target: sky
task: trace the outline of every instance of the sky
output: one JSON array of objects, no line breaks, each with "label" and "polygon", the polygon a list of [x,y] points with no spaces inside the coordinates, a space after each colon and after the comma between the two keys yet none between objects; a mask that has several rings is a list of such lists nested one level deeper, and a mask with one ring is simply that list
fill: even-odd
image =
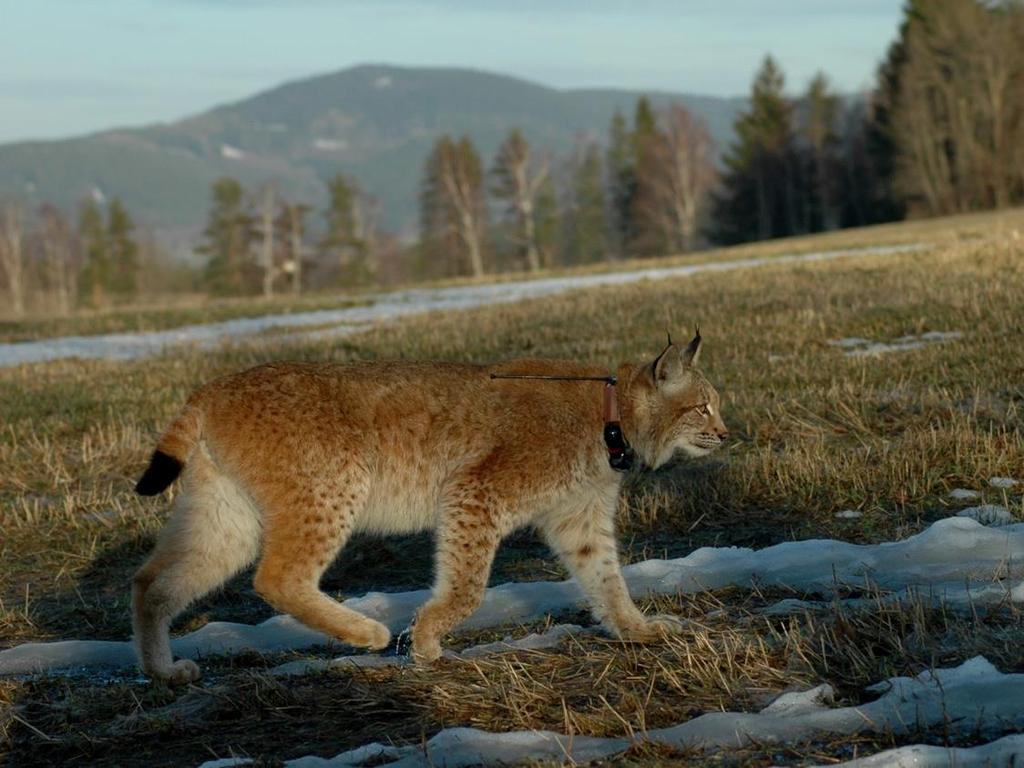
[{"label": "sky", "polygon": [[0,0],[0,142],[76,135],[106,128],[170,121],[252,95],[280,83],[364,63],[469,67],[513,75],[558,88],[606,86],[728,96],[745,95],[759,61],[770,51],[781,63],[791,91],[801,90],[817,70],[825,70],[838,90],[849,93],[870,87],[875,69],[896,32],[902,0],[521,0],[65,0]]}]

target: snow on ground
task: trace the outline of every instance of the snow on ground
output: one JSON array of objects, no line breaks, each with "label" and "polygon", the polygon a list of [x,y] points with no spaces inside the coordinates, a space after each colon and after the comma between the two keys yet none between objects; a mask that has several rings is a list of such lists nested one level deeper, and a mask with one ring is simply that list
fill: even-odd
[{"label": "snow on ground", "polygon": [[858,519],[864,515],[860,510],[846,509],[838,512],[834,515],[838,519]]},{"label": "snow on ground", "polygon": [[954,488],[948,494],[948,498],[958,501],[974,500],[981,497],[981,493],[975,490],[959,488]]},{"label": "snow on ground", "polygon": [[463,309],[553,295],[576,289],[689,276],[704,272],[720,272],[769,265],[824,261],[857,256],[894,254],[923,249],[922,245],[900,245],[820,252],[595,274],[577,275],[456,287],[411,289],[371,296],[371,305],[310,312],[236,319],[217,323],[191,325],[163,331],[51,338],[36,341],[0,344],[0,367],[73,357],[121,360],[129,360],[159,354],[169,347],[187,344],[210,348],[229,340],[237,340],[269,329],[337,324],[338,328],[316,332],[321,338],[355,333],[363,323],[395,320],[400,317],[444,310]]},{"label": "snow on ground", "polygon": [[[565,638],[594,633],[596,628],[585,628],[572,624],[558,624],[542,633],[533,633],[518,639],[510,635],[499,641],[472,646],[460,652],[444,651],[443,656],[450,659],[473,659],[488,655],[507,653],[523,650],[541,650],[558,646]],[[411,663],[409,656],[379,656],[375,654],[346,655],[333,659],[323,659],[301,660],[285,663],[271,669],[268,674],[276,676],[287,676],[347,667],[405,666]]]},{"label": "snow on ground", "polygon": [[[958,606],[1024,600],[1024,523],[991,528],[967,517],[953,517],[938,521],[919,534],[897,542],[863,546],[829,539],[787,542],[759,550],[735,547],[702,548],[681,559],[649,560],[626,566],[623,571],[632,595],[691,593],[733,585],[785,586],[803,592],[832,595],[838,585],[874,586],[900,600],[904,593],[928,596]],[[329,639],[286,616],[276,616],[258,625],[215,621],[172,642],[175,655],[188,658],[247,650],[266,652],[306,648],[329,643]],[[586,605],[574,580],[559,582],[507,583],[487,590],[482,606],[461,626],[476,628],[522,623]],[[0,652],[0,674],[27,674],[40,671],[81,667],[127,667],[136,662],[129,642],[69,640],[49,643],[28,643]],[[345,601],[345,605],[386,624],[394,633],[404,630],[410,623],[417,607],[429,597],[428,589],[397,593],[374,592]]]},{"label": "snow on ground", "polygon": [[828,764],[830,768],[990,768],[1018,766],[1024,764],[1024,735],[1016,734],[1001,738],[991,743],[969,748],[948,748],[925,745],[913,745],[885,751],[871,756],[837,764]]},{"label": "snow on ground", "polygon": [[1006,525],[1014,523],[1015,519],[1011,512],[1003,506],[994,504],[984,504],[976,507],[966,508],[958,512],[957,516],[976,520],[984,525],[995,526]]},{"label": "snow on ground", "polygon": [[[807,691],[785,693],[758,713],[712,712],[671,727],[638,733],[636,739],[683,749],[741,748],[746,746],[797,742],[828,735],[848,735],[860,732],[903,734],[942,725],[951,737],[979,736],[991,738],[1010,730],[1024,728],[1024,674],[1003,674],[980,655],[956,667],[927,671],[913,678],[894,677],[867,689],[881,694],[877,699],[856,707],[833,707],[834,690],[826,683]],[[440,731],[423,746],[396,747],[373,743],[327,759],[309,756],[286,762],[289,768],[347,768],[353,766],[448,766],[500,765],[533,760],[587,761],[610,757],[630,747],[631,739],[575,737],[545,731],[492,733],[470,728],[453,728]],[[1020,741],[988,746],[990,755],[1012,754],[1021,747]],[[248,759],[206,762],[202,768],[249,764]],[[892,765],[883,761],[867,765]]]},{"label": "snow on ground", "polygon": [[958,331],[932,331],[919,335],[909,335],[900,337],[889,342],[884,342],[857,337],[850,337],[829,341],[830,345],[843,349],[846,356],[852,357],[875,356],[892,352],[908,351],[922,348],[928,345],[962,338],[963,333]]},{"label": "snow on ground", "polygon": [[989,485],[996,488],[1005,489],[1010,489],[1017,485],[1019,481],[1015,479],[1006,477],[993,477],[989,479]]}]

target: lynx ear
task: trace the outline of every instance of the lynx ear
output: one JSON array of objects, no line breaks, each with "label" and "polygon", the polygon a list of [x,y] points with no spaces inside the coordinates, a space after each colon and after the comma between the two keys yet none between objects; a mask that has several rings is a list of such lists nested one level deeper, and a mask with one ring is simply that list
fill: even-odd
[{"label": "lynx ear", "polygon": [[696,365],[699,357],[702,344],[702,340],[698,326],[695,330],[695,335],[687,347],[682,353],[682,359],[683,365],[688,367]]},{"label": "lynx ear", "polygon": [[654,384],[661,384],[674,379],[682,374],[684,366],[683,358],[676,346],[671,341],[653,362],[651,367]]}]

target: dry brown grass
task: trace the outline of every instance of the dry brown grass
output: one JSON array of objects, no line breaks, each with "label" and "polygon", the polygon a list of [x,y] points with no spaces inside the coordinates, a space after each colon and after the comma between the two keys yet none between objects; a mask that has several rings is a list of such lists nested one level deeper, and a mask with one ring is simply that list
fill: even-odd
[{"label": "dry brown grass", "polygon": [[[183,351],[136,363],[65,361],[0,371],[0,645],[58,637],[127,637],[127,581],[163,518],[163,506],[129,493],[157,434],[198,382],[272,358],[349,360],[396,357],[486,361],[520,355],[566,357],[604,364],[656,353],[666,326],[683,330],[699,320],[707,341],[705,370],[725,395],[725,417],[737,440],[720,456],[629,477],[621,529],[626,558],[682,555],[701,545],[760,546],[810,535],[868,542],[906,535],[951,512],[944,494],[953,486],[977,488],[1024,519],[1022,495],[984,487],[989,475],[1024,476],[1024,305],[1024,243],[1014,233],[1020,213],[834,235],[831,246],[932,238],[938,245],[928,252],[757,270],[599,289],[515,305],[406,320],[339,341],[277,346],[244,344],[209,353]],[[1023,668],[1020,615],[1005,611],[972,619],[919,605],[908,612],[882,606],[853,615],[841,608],[787,619],[766,619],[757,610],[777,596],[729,590],[683,600],[659,599],[659,606],[693,620],[684,640],[643,649],[588,636],[551,651],[442,664],[434,670],[335,672],[288,681],[268,679],[262,670],[286,656],[213,659],[212,680],[188,694],[203,715],[195,729],[172,717],[180,696],[129,677],[119,681],[47,679],[0,687],[0,710],[18,714],[0,723],[13,736],[12,761],[174,764],[237,752],[277,759],[312,752],[328,755],[376,738],[412,743],[444,726],[535,727],[614,735],[671,724],[708,710],[755,708],[786,687],[831,681],[845,701],[857,701],[866,683],[983,653],[1004,670]],[[430,580],[429,538],[354,541],[327,576],[325,587],[351,595],[373,587],[413,588]],[[874,359],[847,358],[827,341],[848,335],[887,339],[929,330],[963,330],[964,339]],[[195,607],[178,629],[195,628],[210,618],[255,621],[270,615],[243,577]],[[556,577],[562,572],[532,535],[520,533],[503,547],[492,582]],[[792,763],[850,753],[848,744],[791,745],[781,752]],[[706,764],[707,756],[658,754],[645,748],[630,752],[634,764]],[[765,765],[781,753],[767,747],[720,758],[732,764]],[[781,252],[795,244],[775,243],[730,255]],[[460,645],[516,629],[456,636]],[[861,509],[859,520],[836,519],[838,509]],[[810,239],[795,246],[813,251],[823,244]],[[131,713],[151,714],[125,727]],[[863,749],[890,745],[874,738]]]}]

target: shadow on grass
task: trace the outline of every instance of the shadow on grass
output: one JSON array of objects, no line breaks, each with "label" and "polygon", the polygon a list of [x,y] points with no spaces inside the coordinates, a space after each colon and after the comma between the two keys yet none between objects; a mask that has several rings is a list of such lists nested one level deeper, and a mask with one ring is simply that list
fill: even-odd
[{"label": "shadow on grass", "polygon": [[[703,545],[763,546],[786,538],[784,527],[702,510],[707,499],[718,500],[719,507],[730,493],[722,462],[677,462],[656,472],[634,472],[625,479],[619,535],[624,563],[652,557],[680,557]],[[59,638],[126,639],[130,636],[130,587],[133,574],[153,548],[153,537],[136,535],[117,539],[96,554],[71,586],[41,595],[34,600],[32,618],[40,636]],[[424,534],[385,537],[356,534],[321,579],[322,589],[340,600],[372,591],[401,591],[430,588],[433,574],[434,535]],[[197,601],[174,622],[173,634],[195,630],[212,620],[257,624],[276,613],[255,592],[252,586],[253,567],[249,567],[221,587]],[[561,580],[568,575],[535,531],[525,528],[506,538],[497,554],[489,582],[492,586],[510,581]]]},{"label": "shadow on grass", "polygon": [[[245,653],[206,659],[206,678],[183,692],[129,676],[112,682],[54,676],[24,683],[16,695],[19,717],[33,726],[14,723],[8,757],[14,764],[119,765],[132,766],[196,764],[213,756],[244,755],[259,757],[267,765],[305,754],[331,755],[385,737],[398,743],[418,743],[449,722],[439,722],[428,697],[388,671],[372,670],[277,680],[260,673],[276,659]],[[632,474],[626,482],[624,521],[620,534],[625,561],[660,556],[677,557],[720,538],[719,543],[751,544],[763,542],[767,532],[692,515],[704,498],[722,498],[727,492],[720,462],[674,464],[658,472]],[[120,541],[97,554],[72,588],[39,601],[36,614],[48,633],[58,637],[126,638],[130,635],[129,599],[131,575],[152,549],[152,537],[138,536]],[[339,598],[376,590],[408,590],[429,586],[433,568],[433,537],[424,534],[398,537],[355,536],[321,580],[324,589]],[[193,630],[212,619],[256,623],[274,613],[252,590],[250,568],[196,604],[174,624],[175,634]],[[521,530],[504,541],[491,576],[491,583],[564,578],[564,572],[535,532]],[[638,503],[651,518],[640,524],[631,510]]]},{"label": "shadow on grass", "polygon": [[[257,765],[280,765],[282,760],[309,754],[331,755],[376,740],[417,743],[442,727],[432,719],[422,693],[375,669],[351,674],[327,674],[280,680],[251,671],[218,670],[214,667],[207,679],[182,691],[137,680],[99,684],[86,679],[71,684],[57,677],[23,683],[15,698],[19,720],[12,725],[7,755],[8,765],[162,766],[197,765],[213,757],[246,756],[261,758]],[[0,741],[0,764],[4,764],[4,745]]]}]

